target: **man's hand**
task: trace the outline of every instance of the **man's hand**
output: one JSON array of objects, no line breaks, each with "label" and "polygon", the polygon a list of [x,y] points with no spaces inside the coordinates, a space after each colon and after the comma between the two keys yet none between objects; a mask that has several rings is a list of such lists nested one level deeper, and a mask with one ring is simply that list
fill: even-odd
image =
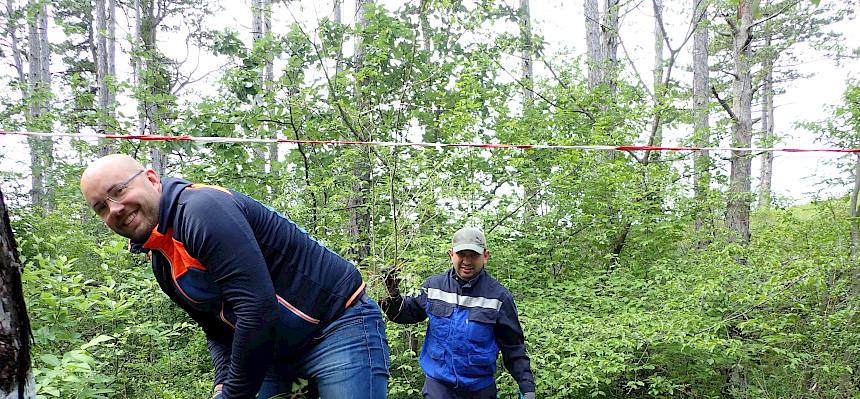
[{"label": "man's hand", "polygon": [[221,399],[222,397],[222,386],[220,383],[213,388],[213,395],[211,399]]},{"label": "man's hand", "polygon": [[524,394],[523,393],[522,398],[525,399],[536,399],[535,392],[528,392]]},{"label": "man's hand", "polygon": [[379,306],[383,313],[387,312],[387,311],[390,306],[390,299],[388,298],[381,298],[377,300],[378,307]]},{"label": "man's hand", "polygon": [[388,298],[397,298],[401,296],[399,288],[400,279],[397,276],[397,267],[391,267],[386,270],[384,280],[385,286],[388,293]]}]

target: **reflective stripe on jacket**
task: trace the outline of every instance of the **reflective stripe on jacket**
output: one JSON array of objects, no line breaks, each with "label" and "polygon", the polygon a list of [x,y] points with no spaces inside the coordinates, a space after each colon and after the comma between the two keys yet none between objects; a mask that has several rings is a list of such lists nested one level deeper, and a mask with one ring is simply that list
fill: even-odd
[{"label": "reflective stripe on jacket", "polygon": [[496,361],[500,350],[506,367],[517,382],[522,392],[534,392],[534,383],[523,335],[512,294],[484,270],[478,276],[462,285],[455,276],[454,269],[432,276],[423,284],[419,295],[396,300],[385,309],[389,318],[396,323],[416,323],[430,318],[419,362],[427,377],[458,391],[477,391],[493,384],[496,370]]}]

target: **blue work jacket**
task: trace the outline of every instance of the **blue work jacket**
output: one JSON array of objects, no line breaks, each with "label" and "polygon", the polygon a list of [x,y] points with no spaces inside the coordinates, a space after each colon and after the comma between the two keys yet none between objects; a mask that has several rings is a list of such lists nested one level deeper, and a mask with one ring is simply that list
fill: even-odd
[{"label": "blue work jacket", "polygon": [[432,276],[425,281],[418,295],[394,298],[387,305],[385,311],[390,320],[402,324],[416,323],[430,318],[419,362],[427,377],[458,391],[477,391],[493,384],[498,354],[502,353],[505,366],[517,382],[521,392],[534,392],[535,387],[521,327],[512,294],[484,269],[473,279],[464,283],[457,278],[453,268],[446,272]]}]

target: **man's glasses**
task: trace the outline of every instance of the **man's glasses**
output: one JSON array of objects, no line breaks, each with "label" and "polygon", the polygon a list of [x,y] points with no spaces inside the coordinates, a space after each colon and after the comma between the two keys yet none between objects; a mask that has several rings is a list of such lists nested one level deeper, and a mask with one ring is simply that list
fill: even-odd
[{"label": "man's glasses", "polygon": [[119,204],[127,192],[127,189],[133,179],[142,174],[146,170],[140,170],[126,180],[113,186],[107,191],[107,195],[105,199],[94,204],[93,209],[98,216],[103,217],[107,212],[109,208],[108,207],[107,200]]}]

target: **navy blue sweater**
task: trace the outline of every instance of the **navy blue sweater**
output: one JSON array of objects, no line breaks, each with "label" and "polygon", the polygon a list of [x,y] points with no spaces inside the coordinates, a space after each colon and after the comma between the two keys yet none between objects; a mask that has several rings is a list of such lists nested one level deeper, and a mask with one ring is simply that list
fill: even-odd
[{"label": "navy blue sweater", "polygon": [[259,389],[266,371],[275,359],[292,355],[327,323],[339,317],[364,288],[360,273],[352,264],[325,247],[284,216],[243,194],[215,186],[195,185],[183,180],[166,177],[162,179],[159,223],[145,243],[132,243],[132,251],[153,250],[152,263],[153,271],[162,290],[203,328],[215,369],[215,384],[223,383],[223,398],[253,398]]}]

